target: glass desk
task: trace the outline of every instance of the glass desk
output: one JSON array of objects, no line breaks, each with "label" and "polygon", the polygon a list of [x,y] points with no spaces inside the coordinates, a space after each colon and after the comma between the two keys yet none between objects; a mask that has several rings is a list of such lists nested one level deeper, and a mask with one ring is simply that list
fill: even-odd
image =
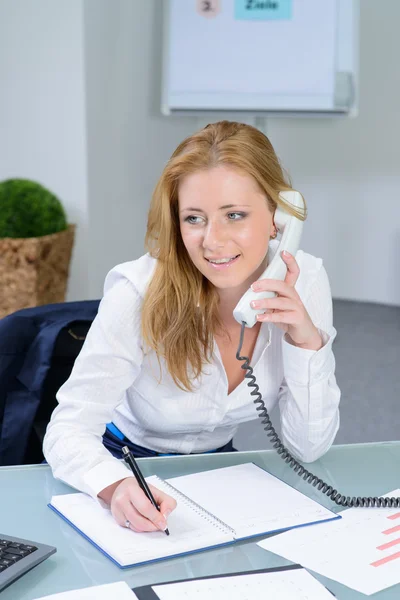
[{"label": "glass desk", "polygon": [[[0,532],[56,546],[57,553],[27,573],[2,592],[1,600],[32,600],[42,596],[78,588],[124,580],[132,587],[186,578],[263,568],[291,564],[284,559],[261,548],[254,542],[239,542],[228,548],[209,550],[185,557],[169,559],[150,565],[121,570],[46,506],[53,494],[68,493],[72,489],[54,479],[47,465],[0,467]],[[346,495],[379,496],[399,487],[400,442],[384,442],[382,443],[335,446],[321,459],[310,466],[311,470]],[[273,450],[219,454],[138,459],[145,476],[156,474],[166,478],[214,468],[249,462],[254,462],[327,507],[337,510],[329,500],[294,473]],[[360,600],[366,596],[316,574],[317,578],[333,592],[338,600]],[[373,596],[374,600],[400,599],[400,584]],[[256,502],[262,505],[258,497]]]}]

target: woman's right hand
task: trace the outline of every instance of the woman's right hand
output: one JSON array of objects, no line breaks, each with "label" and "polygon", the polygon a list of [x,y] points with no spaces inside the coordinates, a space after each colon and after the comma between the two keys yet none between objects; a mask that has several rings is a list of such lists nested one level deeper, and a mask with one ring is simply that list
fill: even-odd
[{"label": "woman's right hand", "polygon": [[[112,494],[110,504],[111,513],[120,526],[126,527],[129,520],[129,528],[136,532],[164,531],[167,527],[167,517],[176,507],[176,500],[150,484],[149,487],[156,502],[160,509],[160,513],[151,503],[142,490],[134,477],[129,477],[119,482]],[[107,493],[110,490],[107,488],[98,495],[103,499],[107,501]]]}]

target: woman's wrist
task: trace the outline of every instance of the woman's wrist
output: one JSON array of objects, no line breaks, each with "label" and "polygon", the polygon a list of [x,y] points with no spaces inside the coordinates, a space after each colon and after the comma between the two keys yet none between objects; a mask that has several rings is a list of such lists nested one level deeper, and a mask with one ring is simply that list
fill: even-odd
[{"label": "woman's wrist", "polygon": [[106,504],[111,505],[111,503],[112,497],[115,491],[120,484],[126,477],[115,482],[98,493],[98,497],[106,503]]},{"label": "woman's wrist", "polygon": [[291,341],[294,346],[304,349],[316,351],[320,350],[323,346],[323,341],[321,336],[317,329],[316,329],[314,334],[307,342],[301,343],[296,343],[293,341]]}]

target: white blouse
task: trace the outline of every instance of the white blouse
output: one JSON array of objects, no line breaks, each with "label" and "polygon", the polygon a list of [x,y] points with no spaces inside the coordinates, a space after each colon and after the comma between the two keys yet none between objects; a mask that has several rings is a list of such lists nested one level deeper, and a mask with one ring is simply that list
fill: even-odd
[{"label": "white blouse", "polygon": [[[102,444],[102,437],[107,423],[112,422],[134,443],[162,453],[198,453],[218,448],[232,439],[239,424],[257,418],[257,410],[245,379],[229,395],[227,378],[218,348],[215,343],[212,364],[207,365],[193,392],[182,391],[174,383],[161,359],[162,379],[159,383],[160,368],[154,351],[144,355],[140,330],[141,307],[145,291],[157,261],[145,254],[140,259],[118,265],[106,277],[103,300],[69,378],[59,391],[57,397],[59,403],[48,426],[44,442],[44,454],[56,477],[76,488],[96,497],[101,490],[129,474],[124,463],[113,457]],[[332,347],[336,332],[332,325],[332,304],[329,282],[321,260],[301,251],[295,256],[301,270],[296,288],[315,325],[320,331],[325,345],[318,351],[300,349],[287,342],[282,331],[273,325],[262,323],[251,362],[263,399],[269,412],[279,403],[282,434],[282,440],[292,454],[304,462],[315,461],[331,447],[338,429],[340,392],[335,379],[335,363]]]}]

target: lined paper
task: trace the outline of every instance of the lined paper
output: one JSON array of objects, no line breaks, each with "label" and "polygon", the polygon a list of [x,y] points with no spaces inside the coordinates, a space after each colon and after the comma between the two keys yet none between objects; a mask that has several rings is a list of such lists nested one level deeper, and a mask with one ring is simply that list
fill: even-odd
[{"label": "lined paper", "polygon": [[[101,507],[99,503],[84,493],[75,493],[57,496],[53,496],[51,504],[55,508],[80,530],[117,562],[121,566],[132,565],[177,554],[189,552],[193,550],[233,541],[232,535],[214,526],[178,499],[178,506],[168,518],[168,527],[170,531],[170,536],[166,536],[164,532],[137,533],[124,527],[120,527],[115,521],[110,511]],[[152,482],[150,477],[148,481]]]},{"label": "lined paper", "polygon": [[334,513],[254,464],[248,463],[214,470],[172,478],[166,481],[234,529],[238,538],[276,531],[309,523],[330,519],[338,517]]}]

